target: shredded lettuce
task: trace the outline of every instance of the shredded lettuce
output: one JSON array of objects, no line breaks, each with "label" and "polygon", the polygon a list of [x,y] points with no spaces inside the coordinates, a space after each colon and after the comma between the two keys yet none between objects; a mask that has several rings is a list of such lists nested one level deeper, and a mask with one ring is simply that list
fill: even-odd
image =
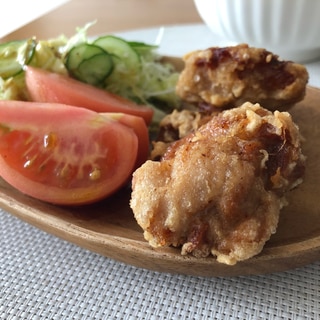
[{"label": "shredded lettuce", "polygon": [[[119,95],[124,96],[139,103],[146,104],[157,104],[156,101],[163,105],[166,104],[169,109],[177,108],[179,104],[179,100],[175,93],[175,88],[178,78],[178,74],[170,64],[161,62],[161,58],[155,53],[151,55],[149,51],[147,55],[140,54],[141,66],[140,72],[128,73],[124,67],[123,71],[118,70],[106,80],[105,89]],[[121,68],[121,63],[115,67]]]},{"label": "shredded lettuce", "polygon": [[16,77],[11,77],[5,80],[4,79],[0,77],[0,100],[28,100],[28,94],[26,89],[24,76],[21,72],[21,74],[14,76]]}]

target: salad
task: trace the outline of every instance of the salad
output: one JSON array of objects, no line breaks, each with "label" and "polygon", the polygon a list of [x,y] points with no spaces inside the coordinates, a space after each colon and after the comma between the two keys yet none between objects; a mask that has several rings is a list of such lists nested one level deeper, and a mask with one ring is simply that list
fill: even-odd
[{"label": "salad", "polygon": [[170,64],[161,61],[161,56],[156,52],[157,46],[140,42],[130,41],[111,35],[101,36],[95,39],[88,39],[87,32],[92,23],[88,23],[83,28],[79,28],[74,36],[70,38],[62,36],[49,40],[38,40],[34,38],[0,44],[0,100],[28,100],[28,95],[25,84],[24,68],[29,65],[56,73],[68,75],[78,80],[121,96],[140,104],[147,104],[153,107],[155,112],[154,121],[157,122],[168,112],[179,106],[179,99],[175,92],[175,86],[179,75]]}]

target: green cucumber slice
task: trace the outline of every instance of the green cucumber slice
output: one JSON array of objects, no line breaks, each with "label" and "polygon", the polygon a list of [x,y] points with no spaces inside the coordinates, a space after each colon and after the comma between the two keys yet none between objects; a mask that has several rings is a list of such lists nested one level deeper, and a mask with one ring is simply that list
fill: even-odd
[{"label": "green cucumber slice", "polygon": [[81,81],[94,85],[98,85],[106,79],[111,73],[114,67],[112,58],[110,54],[100,47],[92,44],[84,43],[76,46],[71,49],[68,53],[66,57],[66,67],[70,74],[72,76]]},{"label": "green cucumber slice", "polygon": [[140,69],[140,59],[139,55],[130,44],[126,41],[118,37],[110,35],[106,35],[96,39],[93,44],[98,46],[102,48],[111,54],[115,55],[120,58],[126,67],[131,72]]},{"label": "green cucumber slice", "polygon": [[3,79],[7,79],[16,75],[22,72],[25,65],[29,64],[33,57],[35,52],[36,43],[34,39],[27,39],[29,40],[13,41],[1,44],[0,45],[0,75]]},{"label": "green cucumber slice", "polygon": [[79,79],[83,81],[92,85],[97,86],[103,82],[111,73],[113,69],[113,63],[112,59],[109,54],[104,53],[98,54],[88,59],[82,61],[79,66],[77,72]]}]

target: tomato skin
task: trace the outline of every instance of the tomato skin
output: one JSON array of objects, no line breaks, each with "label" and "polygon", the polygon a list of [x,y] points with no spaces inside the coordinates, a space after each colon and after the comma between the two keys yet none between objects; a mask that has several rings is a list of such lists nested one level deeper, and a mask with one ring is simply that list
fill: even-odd
[{"label": "tomato skin", "polygon": [[126,113],[142,117],[148,125],[151,121],[153,116],[153,109],[147,106],[139,105],[122,97],[113,94],[101,89],[97,88],[64,75],[49,72],[45,70],[27,66],[25,73],[26,85],[29,93],[33,101],[42,102],[58,103],[87,108],[97,112],[115,112]]},{"label": "tomato skin", "polygon": [[100,113],[109,118],[119,122],[133,129],[138,138],[138,153],[136,163],[136,168],[140,167],[149,157],[150,146],[150,142],[148,128],[143,119],[140,117],[122,113]]},{"label": "tomato skin", "polygon": [[138,139],[133,130],[116,121],[111,120],[90,110],[58,104],[49,104],[15,101],[0,101],[0,176],[19,191],[37,199],[56,204],[65,205],[80,205],[97,201],[114,193],[128,181],[135,166],[138,146]]}]

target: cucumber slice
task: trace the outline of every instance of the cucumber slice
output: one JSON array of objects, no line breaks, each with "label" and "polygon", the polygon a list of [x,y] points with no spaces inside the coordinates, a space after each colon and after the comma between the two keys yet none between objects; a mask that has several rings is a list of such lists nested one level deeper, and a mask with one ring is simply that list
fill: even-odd
[{"label": "cucumber slice", "polygon": [[82,81],[92,85],[97,86],[103,82],[111,73],[113,69],[113,63],[112,59],[109,54],[104,53],[98,54],[88,59],[82,61],[79,66],[77,72],[78,79]]},{"label": "cucumber slice", "polygon": [[83,82],[89,83],[93,85],[98,85],[108,77],[111,73],[113,69],[113,62],[112,58],[110,54],[100,47],[95,45],[86,43],[83,43],[72,48],[69,52],[66,57],[66,67],[70,74],[72,76]]},{"label": "cucumber slice", "polygon": [[15,41],[5,43],[0,45],[0,75],[3,79],[7,79],[16,75],[22,72],[25,65],[29,64],[33,57],[35,52],[36,42],[32,39],[27,40]]},{"label": "cucumber slice", "polygon": [[136,71],[140,69],[140,59],[139,55],[130,44],[126,41],[118,37],[110,35],[106,35],[96,39],[93,44],[98,46],[102,48],[111,54],[118,56],[122,61],[128,70],[129,72]]}]

